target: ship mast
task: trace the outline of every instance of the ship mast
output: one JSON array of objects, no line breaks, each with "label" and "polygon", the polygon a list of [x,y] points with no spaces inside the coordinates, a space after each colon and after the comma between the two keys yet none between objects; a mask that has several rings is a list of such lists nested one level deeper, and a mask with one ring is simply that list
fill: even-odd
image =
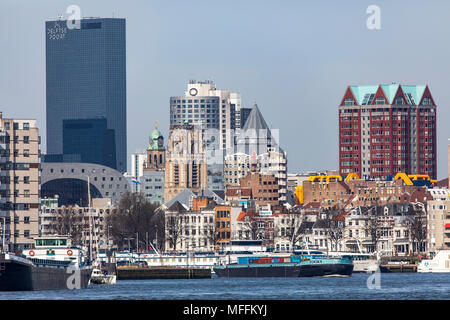
[{"label": "ship mast", "polygon": [[90,260],[92,261],[93,256],[92,251],[92,224],[91,207],[91,203],[90,184],[90,178],[88,175],[87,179],[88,189],[88,205],[89,223],[89,246]]}]

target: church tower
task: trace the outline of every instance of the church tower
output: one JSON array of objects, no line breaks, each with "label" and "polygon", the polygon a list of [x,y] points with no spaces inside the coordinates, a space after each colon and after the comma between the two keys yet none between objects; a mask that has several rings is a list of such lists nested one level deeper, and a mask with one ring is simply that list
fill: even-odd
[{"label": "church tower", "polygon": [[165,155],[164,138],[161,132],[157,128],[157,123],[155,120],[155,129],[151,133],[149,140],[149,146],[147,149],[147,155],[146,164],[144,170],[163,170],[165,167]]}]

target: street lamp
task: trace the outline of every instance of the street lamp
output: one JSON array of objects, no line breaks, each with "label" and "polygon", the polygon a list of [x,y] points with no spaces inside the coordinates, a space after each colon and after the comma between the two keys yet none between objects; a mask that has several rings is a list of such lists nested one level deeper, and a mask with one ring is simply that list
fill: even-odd
[{"label": "street lamp", "polygon": [[155,227],[156,236],[155,239],[155,245],[158,250],[158,225],[153,226]]},{"label": "street lamp", "polygon": [[135,238],[127,237],[129,238],[124,238],[124,240],[128,240],[129,253],[131,253],[130,240],[133,240]]}]

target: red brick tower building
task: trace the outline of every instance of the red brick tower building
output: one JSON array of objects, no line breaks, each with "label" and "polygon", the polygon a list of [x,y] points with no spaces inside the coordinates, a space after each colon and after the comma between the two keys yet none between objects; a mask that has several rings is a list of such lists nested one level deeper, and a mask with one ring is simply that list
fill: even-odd
[{"label": "red brick tower building", "polygon": [[432,180],[437,178],[436,122],[436,106],[428,86],[390,84],[392,85],[364,86],[348,86],[339,106],[339,164],[340,174],[344,176],[352,172],[366,179],[385,179],[390,175],[394,175],[400,172],[408,174],[428,174]]}]

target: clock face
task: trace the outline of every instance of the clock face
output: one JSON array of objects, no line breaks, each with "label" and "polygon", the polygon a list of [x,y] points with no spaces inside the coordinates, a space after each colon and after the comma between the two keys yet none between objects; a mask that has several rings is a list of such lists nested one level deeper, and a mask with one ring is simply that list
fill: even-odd
[{"label": "clock face", "polygon": [[196,96],[198,92],[197,89],[193,88],[192,87],[189,91],[190,95],[192,96]]}]

